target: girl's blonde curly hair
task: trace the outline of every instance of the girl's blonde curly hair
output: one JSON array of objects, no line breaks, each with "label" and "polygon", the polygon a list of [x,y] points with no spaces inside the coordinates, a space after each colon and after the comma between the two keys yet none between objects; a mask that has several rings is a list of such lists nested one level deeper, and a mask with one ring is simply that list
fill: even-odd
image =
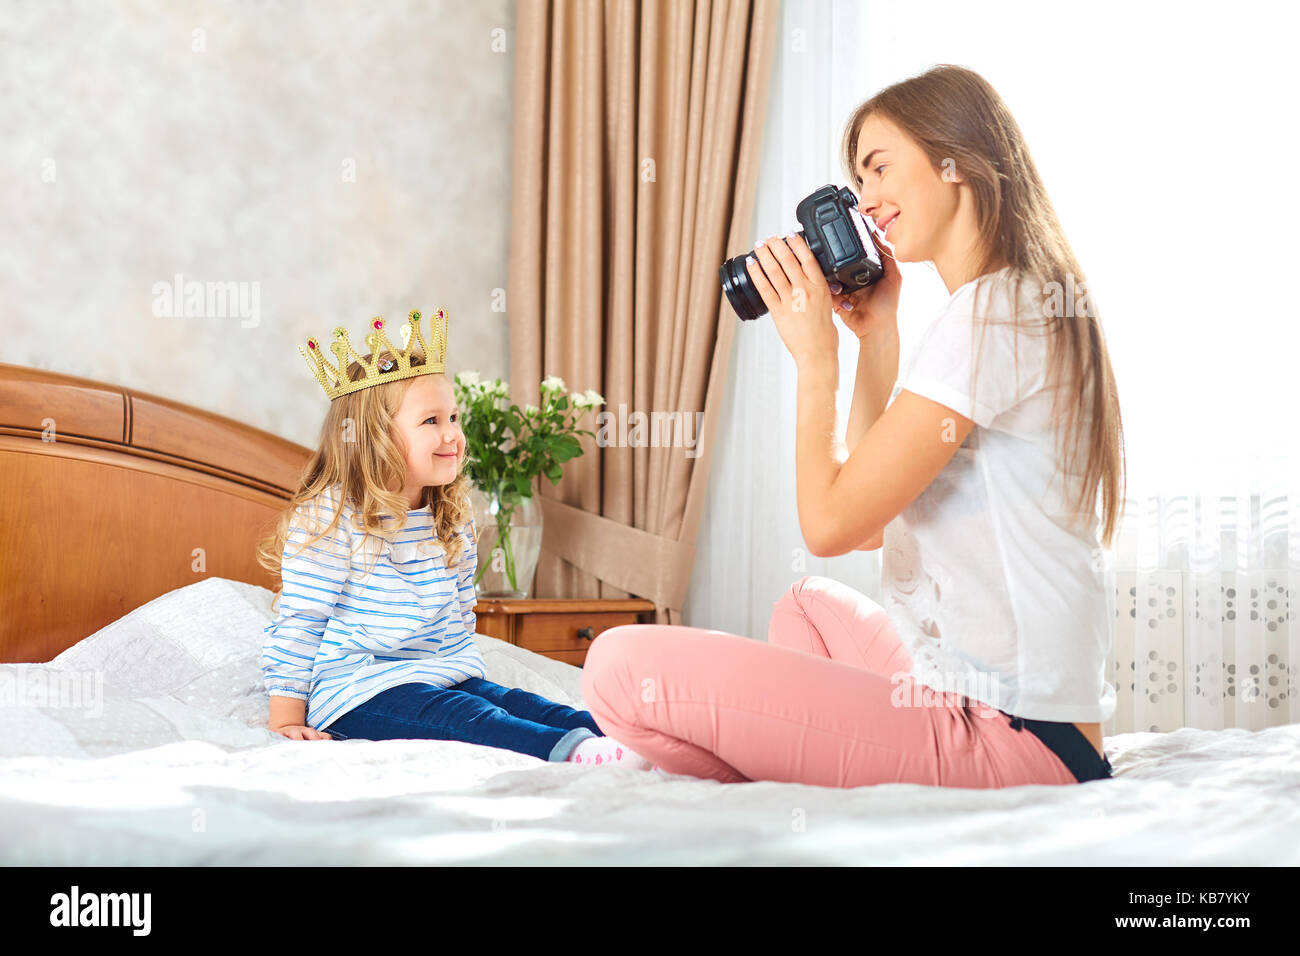
[{"label": "girl's blonde curly hair", "polygon": [[[403,528],[409,504],[398,490],[405,486],[405,451],[392,420],[413,380],[409,378],[363,388],[332,400],[321,428],[319,446],[303,470],[299,486],[277,520],[275,531],[258,544],[257,563],[279,578],[287,537],[300,506],[312,504],[336,484],[341,490],[342,502],[352,506],[351,528],[357,532],[392,541],[391,534]],[[433,516],[433,534],[445,551],[448,569],[460,564],[465,541],[461,533],[471,516],[470,481],[462,460],[456,479],[445,485],[423,487],[419,507],[429,506]],[[335,530],[343,510],[339,506],[328,525],[303,545],[303,549]],[[364,378],[365,370],[359,362],[352,362],[346,371],[351,382]],[[283,589],[283,582],[277,583],[272,604],[273,613]],[[397,516],[398,525],[386,527],[381,515]],[[423,366],[424,358],[415,352],[410,357],[411,366]]]}]

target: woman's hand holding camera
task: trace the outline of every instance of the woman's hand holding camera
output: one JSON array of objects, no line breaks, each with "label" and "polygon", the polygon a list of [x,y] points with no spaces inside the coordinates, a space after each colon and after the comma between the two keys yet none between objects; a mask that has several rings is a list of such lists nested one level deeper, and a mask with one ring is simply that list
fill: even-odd
[{"label": "woman's hand holding camera", "polygon": [[838,335],[829,316],[832,293],[817,261],[801,235],[795,234],[784,239],[774,236],[758,244],[746,263],[750,278],[771,315],[786,347],[799,365],[807,361],[836,363],[838,348]]},{"label": "woman's hand holding camera", "polygon": [[827,310],[833,310],[847,328],[863,342],[897,334],[897,311],[902,278],[896,262],[887,250],[879,252],[885,274],[875,283],[846,295],[839,284],[829,285],[817,261],[800,234],[785,237],[772,237],[759,243],[746,263],[750,277],[772,317],[785,345],[797,362],[807,359],[835,361],[838,350],[838,336],[831,321],[827,321]]},{"label": "woman's hand holding camera", "polygon": [[874,283],[847,295],[843,295],[839,283],[834,283],[829,287],[832,294],[832,307],[844,325],[862,340],[885,333],[897,335],[897,313],[901,284],[901,275],[896,262],[891,254],[877,243],[885,274]]}]

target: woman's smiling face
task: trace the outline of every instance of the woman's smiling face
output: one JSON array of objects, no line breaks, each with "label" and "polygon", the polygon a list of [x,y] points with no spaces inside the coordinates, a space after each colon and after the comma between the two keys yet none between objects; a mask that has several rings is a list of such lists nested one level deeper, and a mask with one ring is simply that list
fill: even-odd
[{"label": "woman's smiling face", "polygon": [[936,170],[925,153],[915,142],[888,120],[874,113],[864,119],[858,134],[855,170],[861,181],[859,211],[873,220],[877,227],[886,229],[885,238],[893,247],[894,257],[899,261],[932,261],[942,248],[958,208],[959,192],[955,185],[960,180],[956,170]]}]

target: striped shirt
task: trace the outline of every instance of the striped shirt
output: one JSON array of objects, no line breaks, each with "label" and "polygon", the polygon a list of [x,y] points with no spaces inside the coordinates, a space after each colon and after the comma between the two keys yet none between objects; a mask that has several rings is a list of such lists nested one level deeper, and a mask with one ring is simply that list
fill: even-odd
[{"label": "striped shirt", "polygon": [[474,522],[471,518],[460,530],[466,541],[458,566],[448,569],[442,547],[433,533],[433,519],[429,506],[407,513],[405,527],[395,532],[392,516],[380,516],[393,541],[352,529],[350,519],[355,509],[345,501],[337,527],[307,548],[303,546],[330,523],[341,492],[337,484],[311,502],[300,505],[291,523],[282,558],[282,589],[278,616],[266,626],[261,668],[269,695],[307,700],[306,724],[319,730],[387,688],[415,682],[448,688],[473,677],[486,678],[484,661],[474,640],[476,599],[473,580],[478,565]]}]

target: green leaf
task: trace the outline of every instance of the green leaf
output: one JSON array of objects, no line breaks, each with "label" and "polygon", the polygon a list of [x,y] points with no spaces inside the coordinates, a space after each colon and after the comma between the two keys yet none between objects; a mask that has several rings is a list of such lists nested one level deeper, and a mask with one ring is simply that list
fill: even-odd
[{"label": "green leaf", "polygon": [[563,434],[551,445],[551,454],[555,456],[556,462],[565,462],[582,454],[582,447],[572,434]]}]

